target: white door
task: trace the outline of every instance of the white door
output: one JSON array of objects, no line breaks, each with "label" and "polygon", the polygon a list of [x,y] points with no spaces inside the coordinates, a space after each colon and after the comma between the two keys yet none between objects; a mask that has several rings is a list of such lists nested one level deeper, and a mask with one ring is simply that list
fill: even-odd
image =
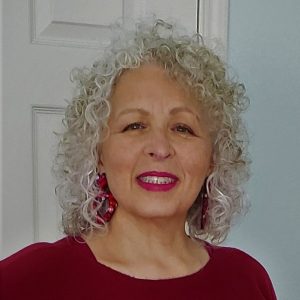
[{"label": "white door", "polygon": [[117,20],[135,19],[155,13],[158,18],[172,18],[179,21],[190,31],[194,31],[198,28],[205,35],[214,36],[226,42],[228,0],[174,0],[166,1],[154,0],[148,1],[124,0],[4,0],[2,14],[3,20],[2,55],[3,89],[2,112],[2,206],[0,244],[2,258],[29,244],[38,241],[51,241],[59,238],[62,234],[59,228],[60,213],[54,193],[54,183],[51,173],[51,168],[55,153],[56,138],[53,132],[60,130],[65,100],[71,98],[73,88],[68,79],[71,69],[76,66],[89,66],[100,53],[109,40],[109,31],[107,25]]}]

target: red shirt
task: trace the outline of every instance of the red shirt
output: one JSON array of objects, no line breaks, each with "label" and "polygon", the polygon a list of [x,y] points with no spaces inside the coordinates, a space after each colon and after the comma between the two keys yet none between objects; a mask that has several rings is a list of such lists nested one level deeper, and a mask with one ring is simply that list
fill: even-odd
[{"label": "red shirt", "polygon": [[210,257],[209,262],[199,271],[191,275],[174,279],[154,280],[137,279],[121,273],[103,265],[97,261],[89,248],[80,238],[77,242],[74,238],[68,237],[53,243],[41,243],[33,244],[0,262],[0,300],[17,299],[45,300],[50,299],[83,299],[87,300],[100,299],[132,299],[153,300],[166,299],[245,300],[276,300],[275,293],[268,275],[264,268],[254,259],[242,251],[233,248],[213,246],[208,243],[206,247]]}]

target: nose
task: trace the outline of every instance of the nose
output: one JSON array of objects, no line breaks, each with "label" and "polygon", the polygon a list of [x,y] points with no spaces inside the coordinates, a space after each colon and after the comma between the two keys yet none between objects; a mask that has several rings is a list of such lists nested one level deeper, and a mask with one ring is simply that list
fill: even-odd
[{"label": "nose", "polygon": [[150,156],[151,157],[156,160],[163,160],[167,158],[171,157],[174,155],[175,151],[170,140],[170,138],[167,133],[166,133],[162,130],[158,130],[148,135],[146,143],[144,150],[146,155]]}]

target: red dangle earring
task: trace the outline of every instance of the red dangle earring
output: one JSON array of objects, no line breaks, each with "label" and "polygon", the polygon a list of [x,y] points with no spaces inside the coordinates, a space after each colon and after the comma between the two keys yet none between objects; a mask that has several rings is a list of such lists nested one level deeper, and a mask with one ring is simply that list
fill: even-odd
[{"label": "red dangle earring", "polygon": [[96,180],[96,183],[100,190],[98,195],[97,195],[93,204],[93,209],[97,208],[96,221],[97,223],[102,225],[110,221],[116,209],[118,204],[114,197],[109,189],[108,183],[107,180],[105,173],[99,174]]},{"label": "red dangle earring", "polygon": [[204,182],[201,193],[202,197],[202,201],[201,218],[201,229],[203,230],[205,228],[207,221],[208,204],[208,200],[207,183],[207,178]]}]

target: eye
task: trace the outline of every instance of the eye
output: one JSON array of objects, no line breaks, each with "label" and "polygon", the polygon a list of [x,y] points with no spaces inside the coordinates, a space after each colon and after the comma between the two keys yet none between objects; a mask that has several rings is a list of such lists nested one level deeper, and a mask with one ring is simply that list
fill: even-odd
[{"label": "eye", "polygon": [[180,133],[185,134],[194,135],[194,131],[188,126],[184,124],[178,124],[174,126],[173,130]]},{"label": "eye", "polygon": [[146,127],[143,123],[139,122],[136,122],[132,123],[128,125],[124,128],[122,132],[124,132],[130,130],[137,130],[146,128]]}]

